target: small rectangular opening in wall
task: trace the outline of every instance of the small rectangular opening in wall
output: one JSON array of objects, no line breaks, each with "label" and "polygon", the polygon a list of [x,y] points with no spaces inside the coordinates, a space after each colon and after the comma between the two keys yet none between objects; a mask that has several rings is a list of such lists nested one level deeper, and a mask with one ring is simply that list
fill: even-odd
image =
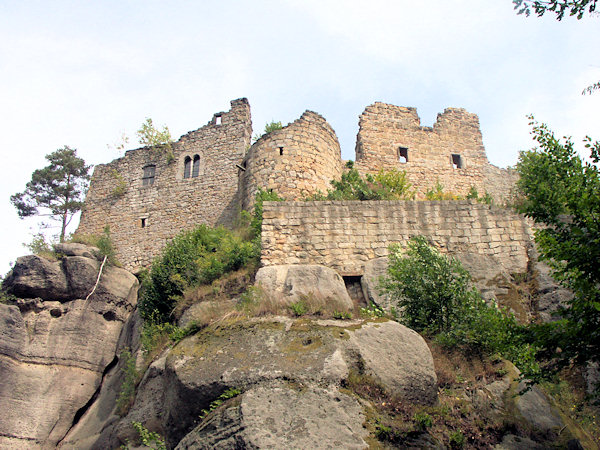
[{"label": "small rectangular opening in wall", "polygon": [[141,218],[141,228],[145,228],[146,226],[146,218]]},{"label": "small rectangular opening in wall", "polygon": [[452,165],[454,169],[459,169],[463,168],[462,159],[460,155],[461,154],[453,154],[451,155],[452,161]]},{"label": "small rectangular opening in wall", "polygon": [[222,116],[218,115],[220,116],[215,116],[215,125],[221,125],[222,123]]},{"label": "small rectangular opening in wall", "polygon": [[400,163],[404,164],[408,162],[408,148],[404,147],[399,147],[398,150],[398,158]]},{"label": "small rectangular opening in wall", "polygon": [[283,147],[279,147],[279,154],[280,156],[283,155]]},{"label": "small rectangular opening in wall", "polygon": [[361,279],[363,277],[359,276],[344,276],[342,277],[344,281],[348,294],[355,304],[357,304],[360,306],[367,306],[367,302],[364,296],[362,288]]}]

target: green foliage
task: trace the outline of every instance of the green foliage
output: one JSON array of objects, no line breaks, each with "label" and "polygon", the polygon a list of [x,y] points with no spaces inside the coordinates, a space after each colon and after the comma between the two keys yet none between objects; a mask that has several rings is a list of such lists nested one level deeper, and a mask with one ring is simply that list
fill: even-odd
[{"label": "green foliage", "polygon": [[52,247],[52,243],[48,241],[43,233],[39,232],[32,237],[32,241],[28,244],[23,244],[26,248],[34,254],[40,256],[50,259],[56,259],[56,255]]},{"label": "green foliage", "polygon": [[146,427],[143,426],[141,422],[135,422],[135,421],[131,423],[135,429],[138,433],[140,438],[141,443],[145,446],[157,450],[167,450],[167,448],[164,439],[158,433],[149,431]]},{"label": "green foliage", "polygon": [[[250,223],[250,227],[255,238],[259,237],[261,235],[261,231],[263,218],[263,203],[266,201],[283,201],[285,200],[272,190],[264,190],[260,187],[255,195],[255,200],[254,209]],[[260,245],[259,241],[258,243],[259,247]]]},{"label": "green foliage", "polygon": [[289,307],[292,313],[297,317],[302,316],[308,313],[308,307],[306,303],[303,299],[301,299],[297,301],[290,304]]},{"label": "green foliage", "polygon": [[123,364],[124,379],[116,403],[117,412],[120,416],[124,416],[126,414],[133,403],[135,396],[135,392],[137,384],[140,378],[140,375],[136,368],[135,358],[128,349],[121,351],[120,358]]},{"label": "green foliage", "polygon": [[600,171],[598,167],[600,160],[600,142],[592,142],[589,137],[585,139],[585,147],[591,151],[591,162],[583,162],[570,139],[558,140],[545,124],[539,124],[532,120],[534,138],[539,144],[538,148],[520,154],[517,170],[519,174],[517,209],[540,225],[536,231],[535,238],[541,257],[552,268],[554,279],[575,294],[566,307],[560,310],[561,319],[551,323],[532,326],[530,332],[531,343],[540,347],[539,355],[548,359],[544,372],[550,374],[573,361],[581,364],[600,361],[600,263]]},{"label": "green foliage", "polygon": [[410,239],[405,253],[397,244],[390,247],[388,278],[384,280],[382,285],[385,290],[403,311],[403,319],[409,327],[419,331],[425,330],[433,334],[450,330],[476,302],[481,302],[478,292],[471,286],[469,274],[456,259],[444,256],[421,235]]},{"label": "green foliage", "polygon": [[349,312],[338,311],[334,311],[333,314],[332,313],[334,319],[341,320],[348,320],[352,319],[352,314]]},{"label": "green foliage", "polygon": [[307,200],[405,200],[414,199],[415,192],[411,188],[411,184],[407,181],[405,172],[394,169],[387,171],[381,170],[375,176],[368,174],[364,177],[361,176],[357,169],[352,168],[344,173],[339,181],[333,180],[331,182],[333,189],[328,190],[327,195],[317,194]]},{"label": "green foliage", "polygon": [[265,124],[264,134],[268,134],[274,131],[275,131],[279,130],[283,128],[281,123],[282,122],[278,121],[277,122],[273,120],[269,123]]},{"label": "green foliage", "polygon": [[208,409],[203,409],[199,417],[202,421],[205,417],[220,406],[227,400],[231,398],[235,397],[241,394],[241,390],[236,388],[230,388],[224,392],[215,400],[211,403]]},{"label": "green foliage", "polygon": [[90,177],[88,173],[91,166],[85,165],[85,161],[77,156],[75,149],[65,146],[46,156],[50,164],[42,169],[34,170],[31,180],[27,183],[25,191],[12,195],[10,199],[21,218],[37,215],[47,216],[61,223],[60,242],[64,241],[66,228],[75,213],[80,211],[83,205],[83,197]]},{"label": "green foliage", "polygon": [[111,173],[113,180],[114,187],[112,191],[111,190],[111,195],[115,198],[120,198],[124,196],[127,191],[127,184],[125,180],[121,174],[114,168]]},{"label": "green foliage", "polygon": [[493,197],[486,191],[484,196],[483,197],[479,197],[479,195],[478,191],[475,186],[471,186],[470,190],[466,197],[466,199],[472,199],[477,201],[480,203],[484,203],[490,205],[494,203],[493,201]]},{"label": "green foliage", "polygon": [[372,302],[371,301],[367,307],[360,308],[360,312],[362,316],[369,317],[384,317],[387,315],[385,311],[374,303]]},{"label": "green foliage", "polygon": [[461,197],[451,192],[444,192],[444,188],[442,184],[437,179],[436,185],[428,190],[425,195],[426,199],[430,201],[443,200],[460,200]]},{"label": "green foliage", "polygon": [[145,320],[151,319],[157,323],[169,322],[171,312],[186,288],[202,284],[209,284],[225,273],[236,270],[259,257],[258,247],[251,242],[244,241],[226,228],[212,228],[202,225],[192,230],[183,232],[176,236],[163,250],[153,263],[149,276],[142,282],[142,295],[139,304],[140,313]]},{"label": "green foliage", "polygon": [[110,233],[110,226],[106,225],[103,230],[103,233],[99,235],[92,234],[84,235],[74,235],[70,238],[70,242],[79,243],[97,247],[99,250],[99,256],[102,257],[106,256],[109,264],[117,266],[121,266],[120,265],[116,258],[116,253]]},{"label": "green foliage", "polygon": [[410,240],[404,253],[397,245],[390,247],[388,276],[380,282],[382,290],[390,296],[400,308],[402,312],[400,320],[409,327],[433,336],[440,344],[450,347],[459,347],[467,351],[484,352],[488,354],[497,353],[511,359],[521,367],[530,364],[533,371],[535,361],[532,355],[536,349],[524,343],[524,328],[518,324],[513,316],[486,304],[477,290],[472,286],[470,274],[464,269],[459,261],[442,254],[428,243],[424,237],[418,236]]},{"label": "green foliage", "polygon": [[514,9],[518,10],[518,14],[524,14],[529,17],[532,11],[538,16],[542,16],[549,11],[556,14],[558,21],[562,20],[567,12],[569,16],[576,16],[577,19],[581,19],[586,13],[592,14],[596,10],[597,0],[517,0],[513,0]]},{"label": "green foliage", "polygon": [[419,430],[424,431],[428,428],[430,428],[433,424],[433,419],[428,413],[424,412],[418,412],[413,415],[413,420]]},{"label": "green foliage", "polygon": [[451,433],[449,437],[449,445],[451,449],[461,449],[464,447],[465,443],[465,437],[463,433],[459,430]]},{"label": "green foliage", "polygon": [[166,125],[160,130],[155,127],[151,118],[146,118],[146,120],[136,133],[139,139],[139,143],[144,146],[164,151],[167,159],[167,163],[170,163],[174,161],[174,156],[172,148],[172,143],[173,141],[169,130]]}]

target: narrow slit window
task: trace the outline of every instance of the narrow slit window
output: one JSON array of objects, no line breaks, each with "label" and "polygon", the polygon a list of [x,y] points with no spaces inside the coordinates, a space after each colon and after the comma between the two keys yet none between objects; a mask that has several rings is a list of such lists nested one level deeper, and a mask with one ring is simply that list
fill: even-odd
[{"label": "narrow slit window", "polygon": [[452,161],[452,165],[454,169],[462,169],[463,167],[462,159],[460,155],[461,154],[453,154],[451,155]]},{"label": "narrow slit window", "polygon": [[188,156],[187,156],[184,161],[184,173],[183,178],[185,179],[190,178],[191,172],[192,161],[190,157]]},{"label": "narrow slit window", "polygon": [[398,152],[398,158],[399,162],[403,164],[408,163],[408,148],[403,147],[399,147]]},{"label": "narrow slit window", "polygon": [[156,166],[154,165],[148,165],[143,168],[142,186],[146,186],[153,185],[155,176],[155,172]]},{"label": "narrow slit window", "polygon": [[215,125],[221,125],[222,123],[222,116],[216,116],[215,119]]},{"label": "narrow slit window", "polygon": [[143,218],[141,220],[141,228],[145,228],[146,226],[146,220],[147,219]]},{"label": "narrow slit window", "polygon": [[199,155],[194,155],[193,161],[192,178],[195,178],[199,176],[200,160],[200,159]]},{"label": "narrow slit window", "polygon": [[283,155],[284,148],[283,147],[279,147],[279,154],[280,156]]}]

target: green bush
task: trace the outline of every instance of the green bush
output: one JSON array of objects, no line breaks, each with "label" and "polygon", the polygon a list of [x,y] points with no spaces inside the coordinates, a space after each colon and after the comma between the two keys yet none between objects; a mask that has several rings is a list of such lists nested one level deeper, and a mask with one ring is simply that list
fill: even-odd
[{"label": "green bush", "polygon": [[430,201],[443,200],[460,200],[463,198],[458,195],[451,192],[444,192],[444,187],[439,181],[436,181],[436,185],[428,190],[425,195],[426,199]]},{"label": "green bush", "polygon": [[433,424],[433,419],[428,413],[424,412],[418,412],[413,415],[413,420],[419,430],[424,431],[428,428],[430,428]]},{"label": "green bush", "polygon": [[497,353],[512,360],[517,366],[525,367],[534,363],[535,348],[526,344],[526,329],[518,324],[514,316],[485,303],[480,294],[472,285],[470,275],[458,260],[442,254],[427,242],[423,236],[417,236],[410,240],[404,253],[397,245],[390,248],[388,276],[381,281],[382,290],[394,300],[402,311],[400,320],[413,329],[433,336],[441,344],[450,347],[460,347],[468,351],[484,352],[488,354]]},{"label": "green bush", "polygon": [[151,448],[157,450],[166,450],[167,448],[164,439],[158,433],[149,431],[141,422],[135,422],[135,421],[131,423],[137,432],[138,432],[141,443],[146,447]]},{"label": "green bush", "polygon": [[301,299],[291,304],[290,303],[289,307],[291,311],[295,316],[299,317],[304,315],[308,313],[308,307],[305,301]]},{"label": "green bush", "polygon": [[414,198],[415,193],[411,188],[411,184],[407,181],[405,172],[394,169],[388,171],[380,170],[375,176],[368,174],[364,177],[361,176],[357,169],[353,168],[344,173],[339,181],[335,180],[331,181],[333,189],[328,190],[327,196],[321,193],[316,194],[306,199],[315,201],[324,200],[405,200]]},{"label": "green bush", "polygon": [[255,244],[243,240],[224,228],[212,228],[202,225],[195,229],[180,233],[164,248],[160,256],[155,259],[149,274],[142,282],[142,293],[139,305],[140,314],[144,320],[151,320],[156,323],[162,323],[170,321],[170,315],[177,301],[182,295],[186,288],[202,284],[208,284],[228,272],[233,271],[258,258],[259,250]]}]

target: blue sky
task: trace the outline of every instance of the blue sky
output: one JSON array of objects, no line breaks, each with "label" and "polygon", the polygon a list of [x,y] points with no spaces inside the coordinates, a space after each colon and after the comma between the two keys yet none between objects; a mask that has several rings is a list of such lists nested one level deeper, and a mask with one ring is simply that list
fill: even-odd
[{"label": "blue sky", "polygon": [[424,2],[401,0],[356,0],[200,1],[14,1],[0,0],[0,125],[4,174],[0,183],[1,232],[0,272],[5,273],[17,256],[27,253],[21,244],[38,230],[37,220],[20,220],[9,201],[10,195],[23,190],[33,170],[47,165],[43,156],[65,145],[73,146],[89,164],[105,163],[121,155],[114,147],[124,132],[131,137],[129,148],[136,148],[134,134],[146,117],[152,117],[156,125],[167,124],[175,138],[207,123],[215,112],[229,109],[229,100],[246,96],[251,104],[255,133],[272,119],[290,123],[308,109],[321,113],[338,133],[344,159],[353,159],[359,115],[368,104],[378,101],[417,108],[423,125],[431,125],[444,107],[462,107],[479,115],[489,161],[503,167],[516,164],[518,151],[532,147],[526,115],[532,113],[561,135],[570,135],[579,142],[586,134],[600,140],[600,94],[581,96],[583,88],[600,79],[600,60],[597,47],[600,17],[556,21],[550,16],[541,18],[517,16],[510,0],[431,0]]}]

